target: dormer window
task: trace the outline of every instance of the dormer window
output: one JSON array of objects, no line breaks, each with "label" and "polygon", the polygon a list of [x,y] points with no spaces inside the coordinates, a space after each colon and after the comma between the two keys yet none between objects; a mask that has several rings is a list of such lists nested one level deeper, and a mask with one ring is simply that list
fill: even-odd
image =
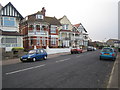
[{"label": "dormer window", "polygon": [[37,15],[36,14],[36,19],[43,19],[43,15],[39,15],[41,14]]}]

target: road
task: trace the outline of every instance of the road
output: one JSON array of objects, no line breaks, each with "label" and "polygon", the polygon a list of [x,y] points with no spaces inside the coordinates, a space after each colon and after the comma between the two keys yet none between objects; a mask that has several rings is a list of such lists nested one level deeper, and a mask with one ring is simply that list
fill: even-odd
[{"label": "road", "polygon": [[95,51],[89,52],[85,52],[80,54],[75,54],[63,55],[56,57],[52,58],[48,58],[47,60],[38,61],[34,62],[30,62],[22,63],[22,62],[14,64],[9,65],[5,65],[2,67],[3,71],[3,75],[2,79],[3,83],[3,88],[106,88],[114,62],[109,60],[99,60],[99,50]]}]

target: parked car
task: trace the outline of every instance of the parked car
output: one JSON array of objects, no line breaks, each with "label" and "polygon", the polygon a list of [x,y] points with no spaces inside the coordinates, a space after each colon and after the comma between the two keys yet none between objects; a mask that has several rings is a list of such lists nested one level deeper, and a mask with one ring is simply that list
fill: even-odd
[{"label": "parked car", "polygon": [[72,48],[71,50],[71,54],[83,53],[82,52],[84,51],[80,48]]},{"label": "parked car", "polygon": [[27,55],[22,56],[20,59],[22,62],[27,61],[33,61],[36,62],[34,61],[42,59],[46,60],[47,58],[47,52],[43,49],[33,49],[35,50],[30,50]]},{"label": "parked car", "polygon": [[97,50],[96,47],[93,47],[93,51],[96,51]]},{"label": "parked car", "polygon": [[105,59],[110,59],[115,60],[117,55],[117,52],[115,51],[116,50],[110,47],[106,47],[102,49],[100,53],[100,60]]},{"label": "parked car", "polygon": [[94,47],[92,46],[88,46],[87,51],[93,51],[94,49]]}]

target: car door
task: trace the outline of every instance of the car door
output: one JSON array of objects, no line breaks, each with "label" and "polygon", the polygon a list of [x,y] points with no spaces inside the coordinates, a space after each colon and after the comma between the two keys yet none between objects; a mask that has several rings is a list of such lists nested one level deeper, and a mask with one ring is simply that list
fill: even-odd
[{"label": "car door", "polygon": [[40,51],[40,58],[44,58],[44,50],[42,48]]},{"label": "car door", "polygon": [[39,48],[36,52],[36,59],[39,60],[40,58],[40,52]]}]

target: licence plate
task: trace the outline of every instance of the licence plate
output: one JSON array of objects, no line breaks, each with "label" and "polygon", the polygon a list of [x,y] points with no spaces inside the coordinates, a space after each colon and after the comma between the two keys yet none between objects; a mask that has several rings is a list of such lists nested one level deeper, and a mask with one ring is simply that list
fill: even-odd
[{"label": "licence plate", "polygon": [[110,55],[108,54],[103,54],[106,55]]},{"label": "licence plate", "polygon": [[28,59],[23,59],[25,61]]}]

